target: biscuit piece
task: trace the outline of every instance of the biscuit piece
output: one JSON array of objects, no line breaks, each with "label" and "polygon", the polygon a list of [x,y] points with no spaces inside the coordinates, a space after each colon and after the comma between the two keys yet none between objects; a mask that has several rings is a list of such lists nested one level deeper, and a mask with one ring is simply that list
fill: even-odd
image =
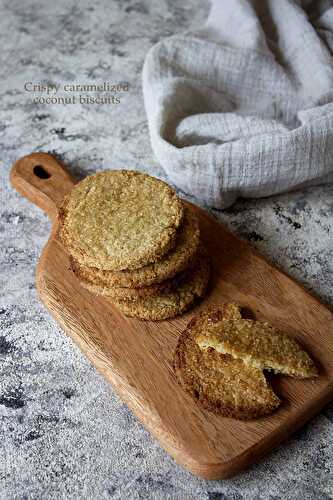
[{"label": "biscuit piece", "polygon": [[86,178],[77,184],[65,198],[59,213],[60,228],[59,232],[60,238],[65,247],[74,258],[84,265],[115,271],[126,269],[134,269],[146,265],[159,259],[172,248],[175,242],[177,230],[181,223],[183,215],[183,205],[173,189],[165,183],[148,175],[136,171],[117,170],[99,173]]},{"label": "biscuit piece", "polygon": [[243,360],[246,364],[261,369],[271,369],[278,373],[282,373],[293,377],[306,378],[314,377],[318,375],[318,371],[309,355],[301,347],[297,341],[285,334],[278,331],[266,322],[262,322],[243,319],[233,319],[229,320],[223,320],[215,324],[210,325],[204,330],[197,334],[195,340],[201,349],[213,348],[218,352],[224,354],[229,354],[234,358]]},{"label": "biscuit piece", "polygon": [[151,286],[160,283],[177,275],[190,265],[194,259],[199,246],[200,234],[199,226],[197,217],[192,208],[185,207],[183,223],[178,231],[175,247],[158,261],[147,265],[135,270],[128,271],[126,270],[115,272],[88,267],[75,260],[73,265],[75,273],[79,280],[90,285],[104,288],[119,287],[137,288]]},{"label": "biscuit piece", "polygon": [[198,298],[203,296],[207,288],[209,277],[209,261],[206,251],[200,249],[198,253],[198,257],[192,268],[184,280],[179,283],[175,290],[171,292],[150,297],[133,302],[127,302],[112,299],[113,303],[127,316],[134,317],[145,320],[151,320],[156,321],[174,317],[186,311],[194,302]]},{"label": "biscuit piece", "polygon": [[219,322],[224,318],[240,318],[239,308],[233,304],[228,304],[215,308],[210,308],[205,310],[191,320],[188,326],[179,339],[174,356],[174,368],[178,379],[183,388],[197,401],[205,408],[219,415],[247,420],[261,417],[271,413],[279,406],[280,401],[270,387],[262,371],[254,367],[246,365],[242,360],[232,358],[231,356],[220,354],[213,349],[201,350],[195,342],[194,337],[208,326]]}]

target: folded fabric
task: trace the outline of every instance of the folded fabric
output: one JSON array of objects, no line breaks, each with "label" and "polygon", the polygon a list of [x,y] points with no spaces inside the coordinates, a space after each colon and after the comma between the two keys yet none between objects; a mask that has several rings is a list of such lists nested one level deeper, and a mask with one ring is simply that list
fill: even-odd
[{"label": "folded fabric", "polygon": [[333,181],[333,7],[331,2],[319,0],[315,2],[284,0],[213,0],[207,23],[199,31],[171,37],[158,43],[147,53],[143,73],[143,90],[152,147],[158,162],[162,165],[171,181],[181,190],[214,207],[227,208],[239,197],[263,197],[298,188]]}]

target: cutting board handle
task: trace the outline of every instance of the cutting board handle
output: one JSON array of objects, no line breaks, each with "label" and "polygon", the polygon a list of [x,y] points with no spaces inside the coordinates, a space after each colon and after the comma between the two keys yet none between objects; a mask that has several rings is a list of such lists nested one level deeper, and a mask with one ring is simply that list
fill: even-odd
[{"label": "cutting board handle", "polygon": [[33,153],[18,160],[12,168],[10,178],[13,187],[24,196],[42,209],[53,219],[57,217],[58,208],[62,201],[64,196],[73,186],[75,182],[69,173],[52,155],[45,153]]}]

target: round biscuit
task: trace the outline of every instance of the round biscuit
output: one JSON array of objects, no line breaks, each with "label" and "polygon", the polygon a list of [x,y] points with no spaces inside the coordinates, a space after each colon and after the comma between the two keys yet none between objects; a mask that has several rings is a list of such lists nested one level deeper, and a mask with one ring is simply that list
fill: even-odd
[{"label": "round biscuit", "polygon": [[146,287],[161,283],[181,273],[194,261],[200,242],[200,232],[198,219],[192,208],[185,207],[183,223],[178,231],[175,247],[158,261],[147,265],[135,270],[130,271],[126,270],[116,272],[89,267],[82,264],[75,259],[73,260],[75,273],[79,280],[94,287],[102,287],[106,289],[114,287],[135,288]]},{"label": "round biscuit", "polygon": [[71,268],[72,270],[79,280],[81,285],[82,286],[90,291],[94,294],[113,298],[126,301],[135,301],[147,297],[170,292],[175,288],[180,278],[178,276],[157,284],[135,288],[123,287],[108,287],[98,282],[98,280],[85,280],[80,277],[80,272],[78,268],[77,262],[71,259]]},{"label": "round biscuit", "polygon": [[162,181],[141,172],[122,170],[113,170],[99,173],[88,177],[76,184],[64,200],[59,211],[59,236],[67,251],[83,265],[115,271],[138,268],[158,260],[174,246],[177,230],[183,219],[183,204],[171,187]]},{"label": "round biscuit", "polygon": [[180,282],[174,291],[168,293],[160,294],[133,302],[127,302],[112,299],[112,302],[126,315],[130,317],[135,317],[140,319],[157,321],[172,318],[185,312],[194,303],[196,299],[204,296],[209,280],[209,261],[208,256],[205,250],[200,249],[197,260],[196,261],[184,280]]},{"label": "round biscuit", "polygon": [[238,306],[231,304],[224,304],[218,307],[211,307],[207,308],[193,318],[179,338],[174,356],[174,369],[180,385],[203,407],[219,415],[245,420],[257,418],[270,414],[279,406],[280,401],[269,385],[262,371],[228,355],[221,354],[213,349],[201,350],[195,341],[195,336],[211,324],[217,323],[223,319],[237,319],[241,318]]}]

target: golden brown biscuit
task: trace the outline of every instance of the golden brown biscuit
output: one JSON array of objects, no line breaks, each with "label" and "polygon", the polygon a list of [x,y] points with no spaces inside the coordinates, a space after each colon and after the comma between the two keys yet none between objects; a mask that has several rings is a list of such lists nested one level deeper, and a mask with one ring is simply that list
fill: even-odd
[{"label": "golden brown biscuit", "polygon": [[185,207],[183,222],[177,233],[177,235],[175,247],[159,260],[135,270],[130,271],[126,270],[116,272],[89,267],[82,264],[75,260],[73,262],[74,271],[79,280],[94,287],[101,287],[105,288],[118,287],[138,288],[142,287],[146,287],[160,283],[177,275],[183,271],[192,263],[194,259],[199,246],[200,234],[199,226],[197,217],[192,208]]},{"label": "golden brown biscuit", "polygon": [[83,278],[80,272],[80,267],[76,261],[71,258],[71,268],[72,270],[79,280],[81,285],[96,295],[100,295],[126,301],[134,301],[163,293],[167,293],[175,289],[182,276],[177,276],[161,283],[136,288],[122,287],[109,287],[100,282],[92,277],[89,281]]},{"label": "golden brown biscuit", "polygon": [[228,320],[223,320],[218,323],[210,325],[196,335],[195,340],[201,349],[213,348],[219,353],[231,355],[234,358],[243,360],[247,364],[262,370],[265,369],[271,369],[278,373],[286,374],[294,377],[307,378],[314,377],[318,375],[317,369],[309,355],[302,348],[296,340],[283,333],[280,332],[266,322],[262,322],[244,319],[230,319]]},{"label": "golden brown biscuit", "polygon": [[179,283],[175,290],[168,293],[160,294],[133,302],[128,302],[112,299],[112,302],[126,315],[132,317],[136,317],[140,319],[157,321],[174,317],[183,313],[193,304],[196,299],[203,296],[207,288],[209,277],[209,260],[206,252],[201,248],[198,253],[198,258],[184,280]]},{"label": "golden brown biscuit", "polygon": [[138,172],[124,170],[101,172],[86,178],[77,184],[65,198],[59,213],[59,234],[62,242],[70,254],[82,264],[108,270],[119,271],[123,269],[134,269],[146,265],[159,259],[172,248],[175,242],[177,230],[181,223],[183,215],[183,205],[173,189],[165,183],[148,175]]},{"label": "golden brown biscuit", "polygon": [[214,349],[201,350],[194,340],[195,336],[210,325],[217,324],[224,318],[240,318],[239,307],[233,304],[226,304],[219,307],[208,308],[193,318],[184,332],[179,338],[174,357],[174,368],[178,379],[183,388],[197,401],[205,408],[223,416],[232,417],[245,420],[257,418],[270,414],[279,406],[280,401],[268,384],[262,371],[254,367],[246,365],[242,360],[234,359],[230,356],[217,353]]}]

